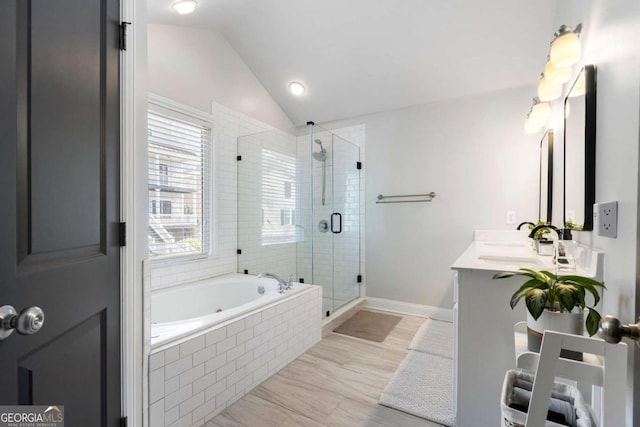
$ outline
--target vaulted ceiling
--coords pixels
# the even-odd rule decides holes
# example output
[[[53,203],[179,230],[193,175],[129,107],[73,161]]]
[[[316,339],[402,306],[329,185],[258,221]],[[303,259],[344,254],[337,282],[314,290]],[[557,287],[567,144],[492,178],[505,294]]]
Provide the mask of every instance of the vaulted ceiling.
[[[556,0],[285,0],[199,0],[198,10],[189,15],[178,15],[170,9],[172,0],[148,0],[148,22],[215,30],[221,32],[262,84],[295,124],[312,120],[322,122],[483,93],[535,83],[542,70],[554,29],[553,24]],[[296,98],[288,92],[287,85],[292,80],[303,81],[307,90],[303,97]]]

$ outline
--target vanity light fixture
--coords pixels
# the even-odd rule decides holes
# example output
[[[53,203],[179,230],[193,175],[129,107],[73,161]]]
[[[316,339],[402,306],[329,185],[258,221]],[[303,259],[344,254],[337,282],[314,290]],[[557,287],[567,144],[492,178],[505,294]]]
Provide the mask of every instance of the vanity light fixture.
[[[182,15],[191,13],[195,10],[197,6],[197,2],[194,0],[178,0],[172,4],[172,8],[177,12]]]
[[[579,61],[581,54],[581,45],[579,35],[581,31],[582,25],[578,24],[575,29],[565,25],[561,26],[558,31],[554,34],[555,38],[551,44],[550,57],[550,61],[553,65],[555,67],[561,68],[570,66]]]
[[[547,125],[549,121],[551,114],[551,110],[550,106],[548,102],[540,102],[539,98],[534,98],[533,101],[533,106],[532,106],[525,122],[525,133],[530,134],[537,132]]]
[[[550,60],[548,60],[545,67],[544,74],[544,78],[549,84],[554,85],[562,85],[570,80],[572,75],[573,67],[554,67]]]
[[[299,82],[294,81],[289,83],[289,90],[292,94],[296,96],[300,96],[304,94],[305,90],[305,88],[303,84]]]
[[[548,81],[544,75],[541,75],[538,85],[537,91],[539,100],[543,102],[546,102],[554,100],[560,97],[562,93],[562,85],[556,84],[552,84]]]

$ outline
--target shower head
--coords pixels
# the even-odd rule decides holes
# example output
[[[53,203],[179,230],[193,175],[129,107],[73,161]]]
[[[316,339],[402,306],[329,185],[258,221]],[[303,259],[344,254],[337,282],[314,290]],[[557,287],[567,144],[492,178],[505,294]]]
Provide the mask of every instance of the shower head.
[[[326,161],[326,150],[322,145],[322,141],[319,139],[315,139],[314,142],[319,145],[320,145],[320,151],[318,152],[313,152],[312,155],[315,160],[322,161]]]

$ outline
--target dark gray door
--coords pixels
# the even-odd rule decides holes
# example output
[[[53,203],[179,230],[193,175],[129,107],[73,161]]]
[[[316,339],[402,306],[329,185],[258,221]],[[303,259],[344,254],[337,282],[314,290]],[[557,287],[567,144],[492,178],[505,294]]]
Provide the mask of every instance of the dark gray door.
[[[37,306],[44,310],[45,320],[42,329],[33,335],[13,334],[0,342],[0,404],[64,405],[66,426],[116,426],[120,417],[120,275],[118,233],[119,209],[119,63],[118,36],[119,2],[115,0],[1,0],[0,5],[0,306],[11,305],[19,312],[26,307]]]

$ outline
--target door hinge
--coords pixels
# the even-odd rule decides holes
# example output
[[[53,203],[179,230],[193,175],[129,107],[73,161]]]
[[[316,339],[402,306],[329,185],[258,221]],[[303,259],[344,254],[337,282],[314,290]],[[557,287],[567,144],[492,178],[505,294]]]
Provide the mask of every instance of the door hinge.
[[[132,22],[122,22],[121,21],[120,26],[119,47],[121,51],[126,51],[127,49],[127,26],[132,24],[130,23]]]
[[[361,283],[362,281],[362,275],[357,275],[357,283]]]
[[[126,223],[124,222],[120,222],[119,225],[119,246],[122,247],[126,246]]]
[[[241,161],[242,160],[242,156],[240,155],[237,156],[237,161]]]
[[[237,253],[238,255],[242,254],[242,250],[241,249],[237,249]]]
[[[122,417],[120,421],[120,427],[127,427],[128,425],[128,421],[127,417]]]
[[[362,168],[362,162],[358,161],[357,163],[356,161],[356,166],[358,170],[361,170]]]

